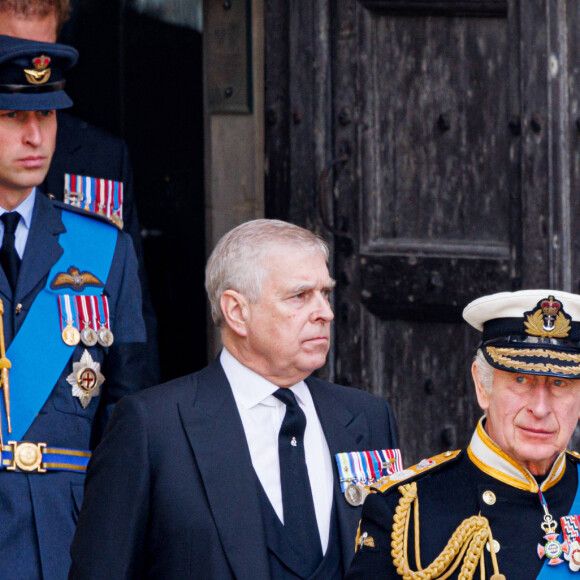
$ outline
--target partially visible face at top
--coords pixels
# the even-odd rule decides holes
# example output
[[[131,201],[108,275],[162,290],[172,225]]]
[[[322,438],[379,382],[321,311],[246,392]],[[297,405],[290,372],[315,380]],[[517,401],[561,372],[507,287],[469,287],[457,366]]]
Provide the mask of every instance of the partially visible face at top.
[[[22,200],[29,194],[32,188],[42,183],[49,169],[56,142],[57,122],[55,110],[41,111],[12,111],[0,110],[0,195],[4,200],[18,198]],[[13,209],[8,207],[4,204],[5,209]]]
[[[281,387],[291,386],[302,380],[324,365],[330,344],[330,324],[334,316],[329,303],[329,295],[335,283],[331,278],[323,255],[319,252],[279,245],[268,252],[265,259],[266,276],[259,303],[248,305],[245,342],[241,362],[271,382]]]
[[[477,369],[474,363],[472,369],[476,386],[476,392],[480,406],[487,411],[486,430],[491,438],[498,444],[505,453],[534,475],[543,475],[547,473],[557,457],[566,447],[574,431],[580,416],[580,379],[568,379],[550,376],[513,373],[494,369],[493,384],[490,394],[477,379]]]
[[[58,23],[56,13],[52,12],[44,16],[33,14],[25,16],[11,12],[3,9],[0,13],[0,34],[7,36],[14,36],[17,38],[23,38],[27,40],[35,40],[38,42],[56,42]]]

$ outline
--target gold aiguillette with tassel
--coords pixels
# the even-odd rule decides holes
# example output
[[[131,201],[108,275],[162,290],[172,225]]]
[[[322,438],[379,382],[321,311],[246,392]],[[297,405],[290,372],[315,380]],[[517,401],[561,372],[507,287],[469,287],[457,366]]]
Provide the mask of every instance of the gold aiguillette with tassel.
[[[10,434],[12,431],[10,413],[10,403],[9,380],[9,370],[11,367],[11,362],[6,357],[3,323],[4,306],[2,301],[0,298],[0,386],[3,390],[4,403],[7,421],[7,429]],[[0,427],[0,445],[3,445],[2,435],[2,431]]]

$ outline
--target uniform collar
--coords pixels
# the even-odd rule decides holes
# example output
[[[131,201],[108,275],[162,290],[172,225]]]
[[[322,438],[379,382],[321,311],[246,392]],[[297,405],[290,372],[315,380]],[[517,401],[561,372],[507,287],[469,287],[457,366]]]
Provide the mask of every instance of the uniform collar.
[[[25,200],[11,211],[15,211],[19,213],[21,217],[21,221],[27,229],[31,229],[30,228],[31,221],[35,203],[36,191],[36,187],[34,187],[29,195],[25,199]],[[5,209],[0,206],[0,215],[1,215],[10,211]]]
[[[488,435],[483,426],[484,416],[480,420],[474,433],[467,451],[469,458],[479,469],[492,477],[516,488],[532,492],[538,492],[538,483],[532,474],[506,454]],[[542,483],[540,489],[545,491],[553,486],[563,477],[566,467],[566,453],[562,452],[555,461],[548,475]]]

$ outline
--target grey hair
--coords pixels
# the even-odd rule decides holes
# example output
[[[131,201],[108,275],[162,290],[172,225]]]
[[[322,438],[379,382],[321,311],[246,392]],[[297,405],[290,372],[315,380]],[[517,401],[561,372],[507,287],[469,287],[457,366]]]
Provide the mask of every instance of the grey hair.
[[[211,254],[207,263],[205,285],[211,307],[211,312],[214,323],[219,326],[223,326],[224,320],[220,305],[221,297],[226,290],[234,290],[242,294],[252,303],[256,303],[260,300],[262,288],[265,281],[267,271],[264,264],[264,260],[273,247],[281,245],[321,254],[327,263],[329,258],[329,248],[324,240],[304,228],[280,220],[268,219],[256,219],[242,224],[231,230],[220,239]]]
[[[494,368],[490,363],[486,360],[482,350],[479,348],[474,359],[478,373],[478,377],[485,389],[487,393],[491,393],[493,384]]]

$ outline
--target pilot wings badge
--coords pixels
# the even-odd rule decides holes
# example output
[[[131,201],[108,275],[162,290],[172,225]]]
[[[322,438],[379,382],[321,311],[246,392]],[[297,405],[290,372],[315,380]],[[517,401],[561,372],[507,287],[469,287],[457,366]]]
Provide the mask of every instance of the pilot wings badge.
[[[80,271],[76,266],[70,266],[67,271],[58,273],[53,279],[50,284],[51,289],[56,290],[64,288],[68,288],[80,292],[86,287],[97,287],[101,288],[105,286],[98,278],[88,271]]]

